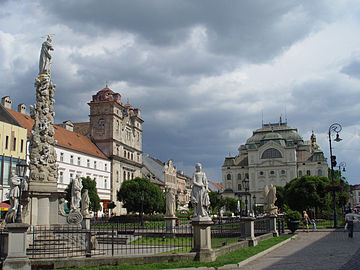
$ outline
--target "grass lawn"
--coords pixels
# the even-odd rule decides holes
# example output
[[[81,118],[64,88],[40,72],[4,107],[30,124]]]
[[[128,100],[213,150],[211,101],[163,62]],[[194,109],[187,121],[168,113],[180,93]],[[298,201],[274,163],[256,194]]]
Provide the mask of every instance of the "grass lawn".
[[[224,255],[217,258],[215,262],[204,263],[191,261],[185,262],[161,263],[150,264],[140,265],[128,265],[108,266],[92,268],[72,268],[70,269],[87,270],[93,270],[97,269],[104,270],[139,270],[162,269],[184,268],[191,267],[199,267],[203,266],[208,267],[218,267],[229,264],[235,264],[257,254],[291,237],[291,235],[283,235],[278,237],[265,240],[261,242],[255,247],[249,247],[238,250]]]

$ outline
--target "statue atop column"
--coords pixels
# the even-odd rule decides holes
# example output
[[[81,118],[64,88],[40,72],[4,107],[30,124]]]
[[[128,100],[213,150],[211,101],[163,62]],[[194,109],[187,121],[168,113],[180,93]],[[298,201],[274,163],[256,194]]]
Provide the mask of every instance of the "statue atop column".
[[[44,42],[43,42],[40,55],[39,66],[39,75],[42,74],[50,74],[50,70],[52,59],[51,61],[52,58],[49,52],[50,51],[54,50],[51,43],[52,42],[51,35],[48,35],[47,38],[48,39]]]
[[[51,82],[51,61],[52,57],[49,53],[50,50],[54,50],[52,44],[51,35],[47,35],[47,40],[43,42],[40,54],[39,67],[39,76],[35,79],[36,95],[36,104],[30,107],[30,115],[34,120],[34,124],[31,132],[29,149],[30,157],[30,177],[29,190],[39,191],[39,187],[34,188],[34,182],[41,183],[48,183],[54,187],[50,188],[56,191],[56,186],[58,175],[56,160],[56,153],[53,146],[57,143],[54,137],[55,132],[53,127],[55,114],[54,109],[54,105],[55,101],[54,97],[56,85]]]
[[[175,215],[176,210],[176,206],[175,197],[171,189],[172,188],[167,188],[166,197],[166,214],[164,214],[168,217],[174,217]]]
[[[210,205],[210,201],[208,193],[208,183],[205,172],[202,171],[202,167],[200,163],[197,163],[195,166],[196,170],[192,177],[192,183],[193,185],[191,193],[191,203],[193,204],[194,210],[194,215],[193,219],[204,220],[209,220],[210,218],[208,214],[208,209]]]

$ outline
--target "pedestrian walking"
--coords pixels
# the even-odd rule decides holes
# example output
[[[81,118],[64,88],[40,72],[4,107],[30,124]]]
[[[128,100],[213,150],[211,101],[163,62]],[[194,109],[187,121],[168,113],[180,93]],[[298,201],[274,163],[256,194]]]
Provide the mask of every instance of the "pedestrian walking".
[[[304,209],[303,214],[303,231],[305,231],[304,228],[305,225],[307,229],[307,232],[309,232],[309,223],[311,223],[311,221],[306,211]]]
[[[313,219],[311,221],[313,229],[313,231],[316,231],[316,221],[317,220]]]
[[[348,233],[349,238],[353,238],[353,233],[354,221],[355,217],[353,213],[352,214],[350,209],[350,213],[346,214],[345,217],[345,221],[347,226],[346,226]]]

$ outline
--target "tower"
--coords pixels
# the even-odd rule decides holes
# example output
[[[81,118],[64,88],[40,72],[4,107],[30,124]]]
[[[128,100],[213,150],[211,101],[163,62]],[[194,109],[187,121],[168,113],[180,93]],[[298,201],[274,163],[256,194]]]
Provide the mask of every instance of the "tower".
[[[140,108],[135,108],[128,104],[123,104],[121,100],[121,94],[113,92],[107,86],[92,97],[92,101],[87,104],[90,106],[90,135],[95,144],[102,150],[104,154],[110,158],[112,164],[111,195],[111,199],[117,204],[113,211],[117,216],[126,212],[117,201],[117,192],[120,188],[122,182],[128,180],[141,176],[142,158],[142,122]]]

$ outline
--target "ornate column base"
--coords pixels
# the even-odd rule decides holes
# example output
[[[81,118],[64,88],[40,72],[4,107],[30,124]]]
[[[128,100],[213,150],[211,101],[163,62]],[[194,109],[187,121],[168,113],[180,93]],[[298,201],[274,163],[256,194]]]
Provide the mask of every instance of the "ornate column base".
[[[196,260],[203,262],[211,262],[216,260],[216,256],[214,251],[211,247],[211,226],[214,222],[209,218],[195,218],[192,220],[194,243],[194,247],[192,251],[197,253],[196,258]]]
[[[270,221],[270,231],[272,232],[274,237],[278,237],[279,235],[277,228],[277,216],[276,214],[274,215],[269,215]]]
[[[9,231],[8,248],[8,255],[4,262],[3,269],[6,270],[31,270],[31,264],[29,259],[26,254],[27,243],[26,242],[26,233],[30,225],[23,223],[12,223],[6,225],[6,229]]]
[[[257,246],[258,242],[255,236],[254,225],[254,221],[257,219],[253,217],[244,217],[240,219],[242,220],[240,221],[245,221],[245,238],[248,242],[248,245],[251,246]]]
[[[176,221],[177,217],[175,216],[169,216],[171,217],[165,216],[164,219],[165,219],[166,229],[166,233],[169,233],[174,234],[175,232]]]

